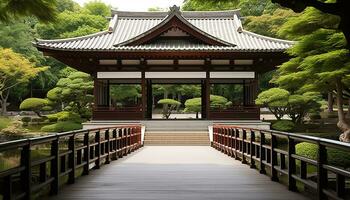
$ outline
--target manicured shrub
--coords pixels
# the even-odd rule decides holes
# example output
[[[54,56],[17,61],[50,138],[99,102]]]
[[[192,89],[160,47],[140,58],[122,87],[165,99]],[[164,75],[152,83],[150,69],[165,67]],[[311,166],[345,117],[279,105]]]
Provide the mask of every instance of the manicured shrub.
[[[51,114],[46,116],[49,121],[52,122],[68,121],[77,122],[75,123],[80,123],[81,121],[81,119],[79,115],[75,113],[67,111],[63,111],[53,114]]]
[[[61,121],[63,122],[58,122],[54,124],[43,126],[41,129],[41,131],[46,132],[63,132],[75,130],[82,129],[82,125],[79,123],[74,122],[70,121]]]
[[[31,117],[22,117],[21,120],[22,121],[24,126],[28,126],[29,122],[31,122],[32,118],[31,120]]]
[[[272,124],[272,129],[280,131],[290,132],[291,131],[295,128],[295,124],[292,121],[288,120],[280,120]]]
[[[333,149],[327,149],[327,156],[329,164],[339,166],[346,168],[350,168],[350,152],[335,149],[331,148]],[[296,145],[296,153],[299,155],[312,159],[317,160],[318,153],[318,146],[317,145],[304,142],[303,142]]]
[[[27,98],[29,99],[25,99],[20,105],[20,109],[23,110],[32,111],[36,113],[41,118],[40,111],[43,111],[43,107],[44,109],[48,104],[49,103],[47,99],[35,98]]]

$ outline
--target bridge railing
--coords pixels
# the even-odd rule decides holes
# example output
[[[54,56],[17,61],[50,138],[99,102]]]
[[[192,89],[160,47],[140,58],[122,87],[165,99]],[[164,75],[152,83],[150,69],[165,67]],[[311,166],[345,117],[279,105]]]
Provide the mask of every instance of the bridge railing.
[[[25,139],[0,143],[0,161],[5,162],[6,155],[12,155],[12,159],[9,166],[4,169],[0,170],[0,190],[4,200],[13,199],[31,199],[38,193],[46,191],[53,195],[58,193],[59,187],[65,183],[71,184],[75,182],[76,177],[80,175],[88,175],[91,169],[99,169],[101,165],[111,163],[109,162],[122,157],[141,147],[141,126],[137,124],[131,125],[73,131],[29,139]]]
[[[213,137],[212,146],[218,150],[241,161],[244,164],[248,164],[252,168],[256,168],[263,174],[268,174],[273,181],[287,182],[289,190],[296,191],[298,186],[297,182],[301,183],[311,191],[315,192],[317,199],[349,199],[349,183],[350,175],[349,166],[345,167],[329,162],[330,158],[326,157],[335,151],[350,152],[350,144],[332,140],[284,132],[269,130],[263,130],[225,125],[213,125]],[[311,156],[300,155],[296,151],[296,145],[302,142],[315,145],[317,150],[317,154],[316,159]],[[311,173],[315,173],[313,177]]]

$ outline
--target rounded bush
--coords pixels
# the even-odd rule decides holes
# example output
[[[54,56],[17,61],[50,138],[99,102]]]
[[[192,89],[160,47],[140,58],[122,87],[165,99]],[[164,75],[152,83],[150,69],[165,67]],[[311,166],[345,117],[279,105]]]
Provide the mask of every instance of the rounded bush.
[[[54,114],[51,114],[46,116],[49,121],[52,122],[66,121],[70,121],[80,123],[81,121],[81,119],[79,115],[73,112],[66,111],[62,111]]]
[[[63,132],[77,130],[82,129],[82,125],[79,123],[74,122],[70,121],[65,121],[61,122],[58,122],[54,124],[43,126],[41,129],[41,131],[46,132]]]
[[[48,100],[39,98],[29,98],[22,101],[22,103],[20,105],[20,109],[23,110],[40,110],[48,104]]]
[[[340,166],[345,168],[349,168],[350,166],[350,152],[334,149],[327,149],[327,153],[328,163],[332,165]],[[317,160],[318,153],[318,146],[314,144],[303,142],[296,145],[296,151],[297,155],[303,156],[314,160]]]
[[[280,120],[272,124],[272,129],[280,131],[290,132],[291,131],[295,128],[295,124],[292,121],[288,120]]]

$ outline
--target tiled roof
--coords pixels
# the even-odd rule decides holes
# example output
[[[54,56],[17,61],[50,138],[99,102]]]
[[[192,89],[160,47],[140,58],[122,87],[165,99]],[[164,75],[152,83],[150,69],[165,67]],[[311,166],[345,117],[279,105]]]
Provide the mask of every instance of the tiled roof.
[[[185,11],[180,13],[182,17],[195,27],[209,36],[232,45],[232,46],[227,45],[223,46],[218,45],[196,44],[180,42],[178,43],[164,41],[160,43],[143,44],[135,46],[125,45],[118,45],[138,37],[155,27],[164,21],[171,12],[127,12],[113,11],[113,17],[110,22],[109,29],[105,31],[85,36],[67,39],[51,40],[36,40],[35,45],[40,48],[61,50],[70,51],[140,51],[148,50],[157,51],[218,51],[241,52],[281,52],[292,46],[293,42],[284,40],[277,39],[260,35],[244,30],[241,23],[239,10],[233,11],[225,11],[189,12]]]

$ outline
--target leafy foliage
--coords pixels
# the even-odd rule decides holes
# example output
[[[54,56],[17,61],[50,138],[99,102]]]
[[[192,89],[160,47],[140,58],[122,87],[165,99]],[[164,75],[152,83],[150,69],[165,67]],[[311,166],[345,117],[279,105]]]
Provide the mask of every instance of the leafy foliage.
[[[189,99],[185,101],[185,107],[184,112],[191,113],[191,112],[195,112],[196,113],[196,117],[198,120],[198,113],[201,112],[201,98],[199,97],[200,98],[195,98]]]
[[[2,0],[0,4],[0,21],[4,21],[7,22],[14,18],[29,16],[34,16],[40,20],[40,21],[47,22],[54,21],[56,16],[56,1],[54,0],[32,0],[28,1],[16,0]]]
[[[0,49],[0,101],[2,109],[1,113],[3,114],[6,113],[7,101],[9,95],[12,89],[17,86],[21,84],[26,84],[32,79],[40,72],[48,69],[44,67],[34,67],[32,63],[21,55],[12,51],[11,49]]]
[[[341,150],[337,150],[332,148],[328,149],[327,150],[327,154],[328,162],[329,164],[343,167],[348,168],[350,165],[350,153]],[[296,153],[299,155],[315,160],[317,160],[318,151],[318,147],[317,145],[304,142],[303,142],[296,145]]]
[[[46,115],[47,119],[51,122],[52,122],[69,121],[79,123],[81,122],[81,119],[79,115],[73,112],[66,111],[62,111],[54,114]]]
[[[90,107],[91,109],[91,105],[93,98],[92,92],[93,86],[93,82],[91,79],[90,75],[82,72],[73,72],[66,78],[61,78],[58,82],[55,88],[54,88],[47,93],[48,99],[66,109],[77,113],[84,118],[89,118],[91,114]]]
[[[172,112],[177,106],[181,105],[181,102],[177,101],[173,99],[162,99],[157,102],[158,104],[162,104],[168,107],[169,108],[164,111],[163,112],[163,117],[167,119],[169,118]]]
[[[294,127],[295,129],[295,125],[292,121],[288,120],[280,120],[272,124],[272,128],[275,130],[289,132],[293,131]]]
[[[64,121],[62,122],[58,122],[54,124],[43,126],[41,129],[41,131],[46,132],[64,132],[69,131],[78,130],[82,128],[82,125],[79,123],[68,121]]]
[[[27,98],[29,99],[25,99],[20,105],[20,109],[23,110],[27,110],[35,112],[40,118],[41,116],[40,112],[45,109],[49,105],[49,101],[47,99],[33,98]]]

